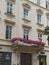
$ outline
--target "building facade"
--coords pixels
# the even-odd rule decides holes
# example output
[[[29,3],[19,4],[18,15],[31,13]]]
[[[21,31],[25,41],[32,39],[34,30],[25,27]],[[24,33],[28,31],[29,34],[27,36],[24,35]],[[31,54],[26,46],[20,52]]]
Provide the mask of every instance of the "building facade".
[[[49,0],[1,0],[0,3],[0,64],[3,65],[28,65],[26,64],[31,65],[49,65],[49,46],[47,38],[47,35],[44,35],[44,30],[46,26],[49,26]]]

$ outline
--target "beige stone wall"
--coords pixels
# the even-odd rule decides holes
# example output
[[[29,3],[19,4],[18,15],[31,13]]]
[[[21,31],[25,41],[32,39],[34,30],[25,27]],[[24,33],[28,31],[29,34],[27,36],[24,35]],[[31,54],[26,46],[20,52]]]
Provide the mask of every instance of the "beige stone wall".
[[[36,0],[33,0],[33,2],[30,2],[31,0],[27,2],[27,1],[22,0],[22,1],[20,0],[18,1],[18,0],[14,2],[12,2],[13,3],[13,15],[15,15],[15,17],[8,15],[4,13],[8,13],[6,12],[7,10],[6,8],[7,8],[7,3],[8,1],[7,0],[4,0],[3,1],[1,0],[1,2],[0,2],[0,11],[2,12],[0,14],[1,21],[0,21],[0,39],[5,39],[6,36],[6,25],[8,24],[8,25],[12,25],[13,27],[12,27],[12,39],[13,37],[22,37],[23,38],[23,30],[24,28],[23,28],[23,23],[25,25],[31,26],[31,29],[29,30],[30,32],[29,32],[29,39],[32,39],[32,40],[38,40],[38,34],[37,34],[38,32],[37,32],[37,29],[41,29],[44,30],[44,27],[47,25],[47,18],[46,18],[46,14],[48,12],[48,10],[44,8],[45,4],[44,4],[45,0],[43,0],[44,2],[41,3],[41,6],[38,6],[37,4],[33,4],[36,3]],[[30,9],[29,9],[29,17],[28,17],[28,20],[30,20],[31,22],[26,22],[23,19],[24,18],[24,15],[23,14],[24,14],[23,11],[24,8],[23,6],[22,3],[28,3],[30,5]],[[36,9],[41,9],[43,11],[43,14],[42,14],[42,23],[44,26],[43,27],[40,27],[37,25],[37,12]],[[47,45],[47,40],[46,40],[46,36],[43,35],[43,42],[46,42]],[[14,24],[7,23],[7,20],[9,20],[11,23],[13,22]],[[43,3],[43,6],[42,6],[42,3]],[[33,3],[33,2],[35,2]],[[4,5],[3,4],[4,3]],[[41,0],[42,1],[42,0]],[[42,7],[41,6],[42,6]],[[43,7],[43,8],[42,8]]]
[[[38,40],[38,32],[37,32],[37,29],[41,29],[41,30],[44,30],[44,28],[47,25],[47,17],[46,14],[48,11],[46,8],[44,8],[45,7],[45,0],[41,0],[42,3],[41,3],[41,6],[38,6],[37,4],[35,4],[37,0],[29,0],[29,1],[24,1],[24,0],[17,0],[15,2],[12,2],[13,3],[13,15],[15,15],[15,17],[12,16],[10,16],[6,14],[7,12],[6,12],[7,9],[6,8],[7,8],[7,2],[8,0],[0,0],[0,10],[1,12],[0,12],[0,18],[2,19],[0,20],[0,44],[1,46],[0,47],[1,48],[0,51],[4,51],[4,52],[12,52],[12,64],[11,65],[16,64],[17,65],[17,63],[20,63],[18,60],[20,60],[20,57],[19,57],[19,59],[17,58],[17,55],[19,54],[19,56],[20,56],[21,51],[18,52],[17,50],[16,53],[13,52],[13,49],[10,47],[12,44],[9,40],[6,40],[5,36],[6,36],[6,25],[12,25],[12,39],[13,37],[20,37],[23,38],[23,30],[24,30],[23,23],[24,25],[27,25],[32,28],[29,29],[30,32],[29,32],[29,39],[31,39],[31,40]],[[23,17],[24,15],[23,15],[24,13],[23,13],[23,9],[25,8],[23,6],[22,3],[28,3],[30,5],[30,9],[29,9],[29,17],[28,18],[30,20],[30,22],[27,21],[27,22],[23,20],[24,17]],[[41,9],[42,10],[43,14],[42,14],[42,23],[44,26],[43,27],[39,27],[37,23],[37,9]],[[45,42],[46,43],[45,46],[48,46],[48,44],[47,44],[47,36],[46,35],[43,35],[43,42]],[[34,60],[32,63],[33,65],[36,65],[37,64],[38,65],[38,60],[37,59],[34,60],[34,58],[31,59]],[[12,23],[13,22],[14,24],[7,23],[7,21],[6,20],[9,20]],[[32,50],[31,51],[30,53],[32,53],[32,56],[34,56],[33,54],[34,54]],[[7,46],[3,46],[3,45],[7,45]],[[35,55],[36,57],[38,57]],[[26,52],[26,49],[25,49]],[[32,2],[32,1],[34,1]],[[33,3],[33,2],[35,2]],[[47,48],[46,49],[47,50]],[[31,1],[31,2],[30,1]],[[20,49],[21,50],[21,49]],[[23,49],[24,50],[24,49]],[[48,49],[49,50],[49,49]],[[28,50],[27,50],[28,51]],[[35,63],[36,62],[36,63]]]

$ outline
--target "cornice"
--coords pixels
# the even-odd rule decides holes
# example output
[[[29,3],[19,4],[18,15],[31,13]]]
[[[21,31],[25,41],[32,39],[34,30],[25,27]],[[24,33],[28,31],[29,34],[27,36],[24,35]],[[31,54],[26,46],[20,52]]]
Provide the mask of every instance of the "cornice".
[[[45,10],[49,11],[49,9],[47,9],[47,8],[37,4],[37,3],[32,2],[28,0],[28,2],[29,2]]]

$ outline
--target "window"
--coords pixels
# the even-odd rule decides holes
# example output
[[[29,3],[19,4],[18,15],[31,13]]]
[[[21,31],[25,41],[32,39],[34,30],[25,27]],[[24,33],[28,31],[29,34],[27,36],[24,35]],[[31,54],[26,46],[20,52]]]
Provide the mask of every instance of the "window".
[[[6,28],[6,39],[11,39],[12,27],[12,26],[7,25]]]
[[[42,41],[42,33],[38,33],[38,37],[39,41]]]
[[[49,2],[46,2],[46,8],[49,9]]]
[[[38,23],[41,23],[41,14],[37,14],[37,17]]]
[[[8,13],[12,13],[12,4],[13,3],[9,2],[7,4],[7,11]]]
[[[24,9],[24,18],[27,19],[28,17],[28,9]]]
[[[0,52],[0,65],[11,65],[11,61],[12,53],[10,52]],[[7,57],[8,54],[8,59],[6,59]]]
[[[28,30],[24,30],[24,39],[28,39],[29,31]]]
[[[49,18],[47,16],[47,26],[49,26]]]
[[[40,5],[40,0],[37,0],[37,4]]]
[[[47,64],[46,61],[46,55],[39,55],[39,65],[46,65]]]

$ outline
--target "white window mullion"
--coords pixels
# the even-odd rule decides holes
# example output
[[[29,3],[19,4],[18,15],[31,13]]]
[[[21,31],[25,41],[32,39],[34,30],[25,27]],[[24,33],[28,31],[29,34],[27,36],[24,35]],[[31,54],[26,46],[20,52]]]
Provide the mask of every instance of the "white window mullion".
[[[37,14],[37,17],[38,23],[41,23],[41,14]]]
[[[7,36],[6,37],[7,39],[11,39],[12,27],[13,26],[6,26],[6,32]]]
[[[37,0],[37,4],[40,5],[40,0]]]
[[[24,30],[24,38],[27,39],[28,39],[29,31],[28,30]]]
[[[8,13],[12,13],[12,3],[8,2],[7,5],[7,11]]]
[[[38,37],[39,41],[42,41],[42,33],[38,33]]]
[[[24,9],[24,18],[27,19],[28,19],[28,10],[26,9]]]

